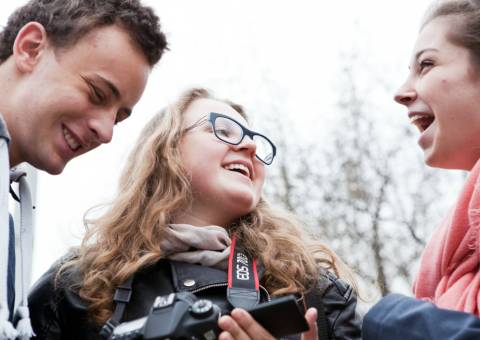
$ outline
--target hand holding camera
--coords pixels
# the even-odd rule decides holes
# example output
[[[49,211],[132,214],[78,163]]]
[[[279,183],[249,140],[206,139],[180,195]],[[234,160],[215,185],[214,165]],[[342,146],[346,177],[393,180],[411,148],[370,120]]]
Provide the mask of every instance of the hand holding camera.
[[[157,297],[148,316],[118,325],[113,332],[110,339],[147,339],[151,340],[164,339],[200,339],[211,340],[216,339],[221,332],[218,326],[218,320],[221,315],[220,308],[208,300],[196,298],[192,293],[185,292]],[[293,295],[288,295],[259,305],[248,311],[254,319],[275,337],[279,337],[302,332],[309,328],[302,311]]]

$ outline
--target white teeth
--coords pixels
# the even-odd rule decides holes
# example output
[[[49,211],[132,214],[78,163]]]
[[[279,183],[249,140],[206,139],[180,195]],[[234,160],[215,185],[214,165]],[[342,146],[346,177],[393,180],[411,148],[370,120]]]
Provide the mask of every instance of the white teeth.
[[[80,147],[80,145],[66,129],[64,127],[63,131],[65,139],[70,148],[75,151],[76,150]]]
[[[250,173],[249,168],[242,164],[228,164],[230,165],[226,165],[224,168],[228,170],[239,170],[246,175],[246,176],[250,178]]]
[[[413,123],[418,120],[420,119],[427,118],[432,118],[433,120],[434,116],[426,114],[415,114],[410,117],[410,122]]]

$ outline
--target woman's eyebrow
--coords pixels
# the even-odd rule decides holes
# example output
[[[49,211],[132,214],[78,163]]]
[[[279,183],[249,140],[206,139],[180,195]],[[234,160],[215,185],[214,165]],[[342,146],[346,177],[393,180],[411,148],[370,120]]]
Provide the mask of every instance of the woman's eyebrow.
[[[423,49],[419,51],[415,54],[415,60],[419,60],[417,59],[424,53],[430,51],[434,51],[438,52],[438,49],[434,48],[426,48],[424,49]]]

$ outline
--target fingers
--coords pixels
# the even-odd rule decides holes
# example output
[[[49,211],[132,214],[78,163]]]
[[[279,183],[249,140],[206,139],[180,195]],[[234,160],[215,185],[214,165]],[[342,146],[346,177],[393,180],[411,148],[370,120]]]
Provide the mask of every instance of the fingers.
[[[306,319],[309,326],[309,330],[306,332],[302,333],[302,335],[301,339],[304,340],[317,340],[318,338],[318,327],[316,322],[318,313],[316,309],[317,308],[309,308],[305,314],[305,319]]]
[[[218,340],[234,340],[234,339],[231,333],[227,330],[232,328],[228,324],[233,321],[229,316],[222,316],[219,320],[218,324],[221,329],[224,330],[218,337]]]
[[[241,334],[242,331],[239,327],[237,323],[229,316],[223,316],[219,319],[218,323],[219,327],[224,331],[219,335],[218,339],[221,340],[226,340],[241,339],[241,335],[246,339],[247,339],[246,335]],[[237,336],[234,338],[233,334]]]
[[[240,340],[256,339],[263,340],[270,340],[275,338],[259,324],[252,317],[249,313],[241,309],[236,308],[232,311],[230,316],[222,316],[219,321],[219,327],[225,331],[221,333],[219,337],[220,340],[229,340],[233,339]]]

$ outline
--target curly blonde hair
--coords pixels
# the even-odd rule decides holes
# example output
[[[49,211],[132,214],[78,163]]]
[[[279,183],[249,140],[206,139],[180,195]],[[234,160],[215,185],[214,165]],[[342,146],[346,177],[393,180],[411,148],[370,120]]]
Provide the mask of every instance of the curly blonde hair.
[[[61,279],[61,275],[65,270],[74,268],[80,272],[81,280],[74,285],[81,297],[87,301],[91,320],[100,325],[111,316],[113,309],[113,297],[116,287],[125,281],[137,271],[155,263],[164,257],[159,246],[164,229],[176,213],[188,207],[192,199],[188,174],[183,166],[178,145],[182,136],[183,114],[192,102],[200,98],[215,98],[205,89],[195,88],[189,90],[177,101],[153,117],[143,130],[130,156],[120,178],[118,195],[101,217],[86,222],[89,228],[81,245],[75,251],[75,256],[64,264],[58,272],[57,279]],[[262,285],[273,295],[280,295],[291,292],[305,292],[316,284],[321,268],[325,268],[354,283],[349,270],[328,247],[318,242],[310,240],[303,234],[300,224],[292,215],[272,208],[262,197],[254,211],[236,221],[228,231],[236,232],[246,250],[261,261],[265,269]],[[241,106],[228,101],[224,101],[244,117],[245,113]]]

